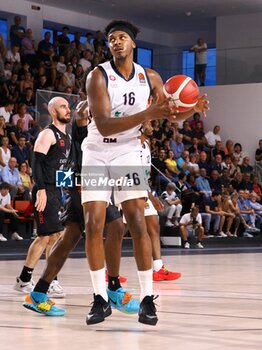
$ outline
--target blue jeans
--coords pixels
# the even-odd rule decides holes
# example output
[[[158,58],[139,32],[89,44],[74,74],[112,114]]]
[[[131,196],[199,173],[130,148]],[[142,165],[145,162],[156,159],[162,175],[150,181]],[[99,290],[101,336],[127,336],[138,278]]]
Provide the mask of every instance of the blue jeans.
[[[200,213],[202,218],[204,229],[205,227],[205,232],[209,232],[210,230],[210,226],[212,222],[214,222],[213,227],[213,231],[216,232],[218,231],[219,227],[220,219],[221,219],[220,215],[216,214],[202,213]]]

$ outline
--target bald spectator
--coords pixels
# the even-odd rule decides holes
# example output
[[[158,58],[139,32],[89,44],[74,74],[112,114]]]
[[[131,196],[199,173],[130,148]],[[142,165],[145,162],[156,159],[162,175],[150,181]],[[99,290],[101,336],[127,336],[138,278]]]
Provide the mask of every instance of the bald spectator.
[[[20,103],[18,109],[18,113],[12,116],[12,123],[14,126],[18,124],[17,123],[19,119],[23,119],[24,120],[23,131],[28,131],[32,124],[33,126],[34,122],[34,121],[31,115],[27,113],[27,108],[26,104],[22,103]]]
[[[29,189],[25,188],[22,184],[20,177],[19,170],[15,167],[17,166],[17,162],[16,158],[12,157],[11,157],[8,162],[7,166],[3,168],[1,176],[3,181],[8,183],[10,186],[10,195],[12,200],[14,200],[16,196],[17,195],[21,195],[24,201],[25,200],[30,200],[30,198]]]
[[[174,132],[174,135],[171,141],[170,145],[172,150],[173,150],[174,154],[174,158],[176,159],[180,158],[185,148],[183,141],[183,135],[181,134],[177,134],[177,136]]]
[[[250,158],[247,156],[246,155],[243,159],[242,165],[240,165],[240,169],[241,173],[251,173],[253,172],[253,168],[250,164]]]

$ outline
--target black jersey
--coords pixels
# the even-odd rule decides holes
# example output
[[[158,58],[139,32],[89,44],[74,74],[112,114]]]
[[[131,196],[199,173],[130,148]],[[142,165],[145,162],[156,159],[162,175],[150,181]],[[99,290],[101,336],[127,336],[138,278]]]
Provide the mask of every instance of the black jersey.
[[[69,154],[71,146],[71,137],[68,133],[64,133],[59,130],[54,124],[51,124],[46,127],[52,130],[54,134],[56,139],[56,143],[51,146],[46,155],[43,164],[43,178],[45,184],[50,184],[55,185],[56,181],[56,170],[62,170],[67,161]]]

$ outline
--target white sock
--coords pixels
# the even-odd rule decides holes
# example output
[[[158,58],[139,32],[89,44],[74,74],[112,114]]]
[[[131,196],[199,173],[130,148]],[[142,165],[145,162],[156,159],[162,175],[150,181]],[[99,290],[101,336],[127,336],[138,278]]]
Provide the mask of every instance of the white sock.
[[[102,269],[94,271],[89,270],[91,271],[90,272],[92,283],[94,289],[94,293],[97,295],[101,295],[105,301],[108,301],[108,296],[106,290],[105,270],[105,269],[106,268],[102,268]]]
[[[158,271],[162,268],[163,264],[163,263],[162,259],[156,259],[158,260],[153,260],[153,269],[154,271]]]
[[[140,284],[140,291],[141,289],[140,296],[140,301],[142,301],[143,300],[145,296],[149,296],[153,295],[153,282],[152,273],[152,269],[144,271],[138,271],[138,276]]]

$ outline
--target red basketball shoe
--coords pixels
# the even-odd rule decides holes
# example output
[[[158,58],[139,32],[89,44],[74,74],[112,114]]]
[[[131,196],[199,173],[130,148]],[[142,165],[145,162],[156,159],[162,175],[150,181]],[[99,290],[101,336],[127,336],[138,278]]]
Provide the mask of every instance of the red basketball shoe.
[[[170,271],[163,265],[161,269],[158,271],[153,271],[153,281],[169,281],[178,279],[181,277],[181,273],[177,272],[172,272]]]
[[[127,280],[127,278],[123,276],[119,276],[119,282],[121,283],[125,283]],[[108,273],[106,269],[105,276],[106,282],[108,282]]]

